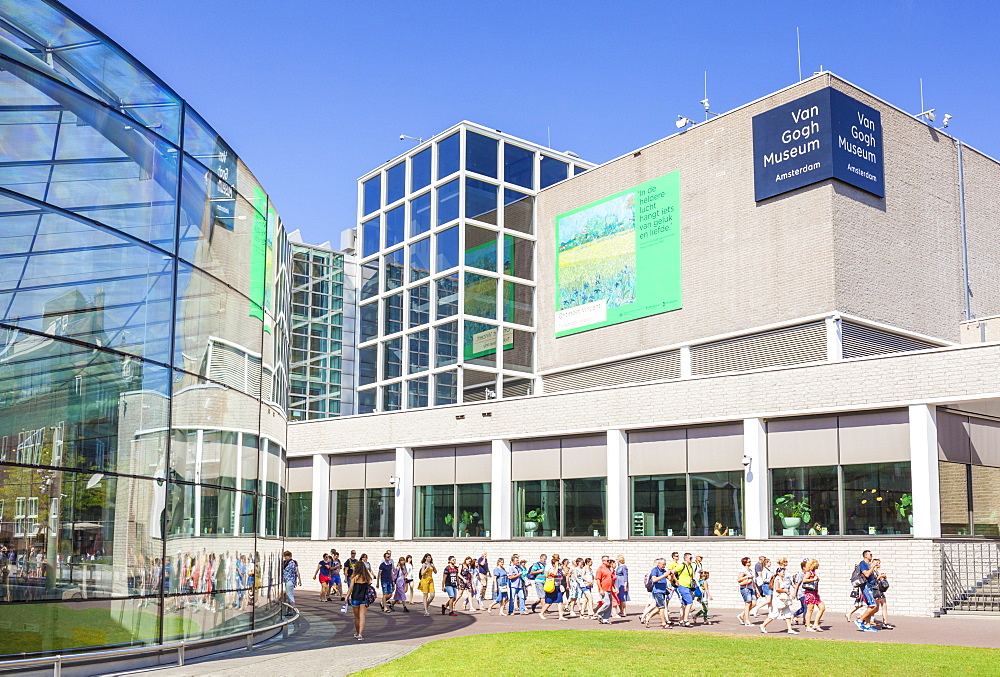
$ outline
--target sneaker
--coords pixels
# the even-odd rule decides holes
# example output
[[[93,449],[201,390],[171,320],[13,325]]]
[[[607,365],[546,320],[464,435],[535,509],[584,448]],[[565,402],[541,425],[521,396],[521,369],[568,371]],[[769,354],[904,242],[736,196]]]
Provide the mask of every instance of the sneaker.
[[[611,624],[610,620],[601,618],[599,622],[602,624]]]
[[[768,631],[767,631],[765,626],[761,625],[760,627],[760,631],[764,634],[768,634]]]
[[[739,615],[736,617],[740,625],[746,625],[742,617],[742,615]]]
[[[790,634],[799,634],[799,631],[796,630],[792,628],[787,631],[789,635]]]
[[[358,641],[362,641],[363,640],[363,636],[359,634],[356,638]]]
[[[857,619],[855,620],[854,621],[855,625],[857,626],[859,630],[864,630],[867,626],[861,621]]]
[[[447,615],[452,616],[456,616],[458,615],[457,612],[453,611],[452,611]]]
[[[879,629],[871,626],[869,625],[864,625],[862,628],[863,631],[868,632],[879,632]]]
[[[430,616],[430,613],[425,611],[423,615],[426,616]]]
[[[447,613],[446,610],[446,605],[442,605],[441,607],[441,611],[442,615],[445,615]]]

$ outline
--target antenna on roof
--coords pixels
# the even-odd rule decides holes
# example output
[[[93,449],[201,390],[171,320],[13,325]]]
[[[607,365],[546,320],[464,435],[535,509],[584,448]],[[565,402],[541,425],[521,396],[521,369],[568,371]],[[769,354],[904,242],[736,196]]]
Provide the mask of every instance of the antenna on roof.
[[[710,111],[710,105],[708,97],[707,84],[707,70],[704,73],[704,99],[700,101],[704,108],[706,121],[708,120],[710,115],[713,116],[719,115]]]
[[[547,126],[547,147],[550,148],[552,147],[551,142],[551,135],[550,126]]]
[[[799,27],[796,27],[797,54],[798,60],[798,71],[799,83],[802,79],[801,50],[800,35]]]

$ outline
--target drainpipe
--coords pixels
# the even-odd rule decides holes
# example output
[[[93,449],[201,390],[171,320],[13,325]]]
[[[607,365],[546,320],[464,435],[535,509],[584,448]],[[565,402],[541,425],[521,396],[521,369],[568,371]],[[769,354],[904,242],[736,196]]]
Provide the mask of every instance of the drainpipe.
[[[962,142],[956,139],[958,155],[958,181],[960,204],[960,220],[962,240],[962,246],[964,281],[965,317],[966,322],[972,319],[968,245],[964,183],[963,148]]]

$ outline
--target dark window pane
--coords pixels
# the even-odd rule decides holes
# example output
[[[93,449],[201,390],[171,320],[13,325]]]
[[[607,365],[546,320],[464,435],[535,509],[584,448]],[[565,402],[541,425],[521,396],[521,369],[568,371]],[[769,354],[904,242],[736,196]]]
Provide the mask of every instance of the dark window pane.
[[[414,486],[415,502],[414,510],[415,528],[414,536],[420,538],[434,537],[441,538],[451,538],[455,536],[454,503],[454,485],[442,485],[438,486]]]
[[[534,334],[509,328],[503,328],[504,337],[503,364],[504,369],[533,373],[533,358]]]
[[[632,519],[631,536],[686,536],[687,512],[687,492],[685,475],[632,477]]]
[[[423,188],[431,183],[431,147],[415,155],[411,159],[411,192],[415,192]]]
[[[401,248],[386,254],[384,258],[385,291],[390,291],[402,286],[404,282],[404,249]]]
[[[497,210],[498,186],[476,179],[468,178],[466,182],[465,213],[466,218],[474,219],[495,225],[497,224]]]
[[[403,321],[403,293],[397,293],[383,299],[384,334],[387,335],[402,331]]]
[[[513,533],[514,537],[560,537],[560,479],[514,482],[514,516]]]
[[[491,483],[457,484],[457,528],[459,537],[469,537],[482,538],[487,537],[490,527]],[[461,459],[457,458],[457,463],[462,463]]]
[[[364,300],[377,296],[379,291],[379,260],[376,258],[363,264],[361,268],[361,299]]]
[[[424,278],[430,275],[431,267],[431,253],[430,238],[426,238],[410,245],[410,281],[416,281]]]
[[[460,162],[460,137],[458,132],[457,132],[437,143],[438,151],[438,167],[437,178],[440,179],[458,171]]]
[[[458,355],[458,322],[447,322],[435,328],[436,337],[435,362],[435,367],[441,367],[457,363]]]
[[[568,537],[604,537],[606,533],[606,478],[588,478],[584,479],[563,479],[563,515],[564,523],[562,535]]]
[[[397,411],[402,409],[402,382],[395,382],[382,387],[383,411]]]
[[[465,265],[496,272],[497,268],[497,232],[471,225],[465,225]]]
[[[437,190],[437,225],[442,225],[458,218],[459,214],[459,182],[457,179],[440,186]]]
[[[358,351],[359,357],[359,384],[361,386],[373,383],[377,380],[377,346],[369,346],[371,347],[362,348]]]
[[[458,314],[458,293],[459,289],[458,274],[436,279],[436,314],[435,319],[444,319]]]
[[[568,174],[568,165],[564,162],[543,155],[540,164],[540,188],[543,189],[567,178]]]
[[[411,288],[409,292],[409,327],[416,327],[430,322],[430,283]]]
[[[943,535],[961,535],[966,536],[970,534],[971,517],[968,487],[969,483],[969,465],[939,461],[938,466],[941,503],[941,527]]]
[[[457,403],[458,399],[457,388],[457,371],[449,371],[440,373],[435,375],[435,398],[434,403],[436,406]]]
[[[906,462],[895,463],[850,465],[842,466],[845,509],[845,535],[877,535],[910,534],[912,517],[912,484],[910,478],[910,464]],[[906,506],[900,504],[904,496],[908,497]]]
[[[363,390],[358,392],[358,414],[365,414],[372,413],[375,409],[377,405],[377,390],[373,388],[368,390]]]
[[[335,509],[334,537],[341,538],[358,538],[363,537],[364,514],[363,510],[364,502],[364,489],[352,489],[350,490],[337,490],[333,492]]]
[[[364,342],[370,340],[378,336],[378,302],[361,306],[360,311],[360,332],[359,341]]]
[[[387,170],[386,175],[387,186],[386,187],[386,200],[387,204],[391,204],[404,197],[406,192],[405,179],[405,162],[401,162]]]
[[[811,531],[815,535],[839,535],[838,474],[836,466],[771,469],[772,521],[772,534],[785,536],[808,535]]]
[[[498,150],[498,141],[471,131],[467,131],[466,138],[466,170],[493,178],[497,178]]]
[[[381,205],[381,176],[377,175],[363,183],[363,215],[367,215],[379,209]]]
[[[587,168],[579,165],[575,165],[574,170],[574,176],[582,173],[588,170],[587,169]]]
[[[441,272],[458,266],[459,262],[458,252],[459,238],[458,226],[444,230],[436,235],[436,259],[435,272]]]
[[[427,407],[429,402],[429,377],[425,376],[420,378],[412,379],[407,382],[407,408],[411,409]]]
[[[534,181],[534,152],[520,147],[504,143],[504,181],[518,185],[528,189],[533,189]]]
[[[380,218],[378,217],[364,223],[362,227],[362,256],[365,257],[375,254],[381,249],[380,232]]]
[[[385,247],[390,247],[402,242],[405,238],[405,207],[402,205],[385,213],[386,225]]]
[[[431,228],[431,194],[428,192],[410,201],[410,236],[415,236],[427,231]]]
[[[408,365],[408,373],[413,374],[425,371],[429,368],[430,352],[430,331],[427,329],[412,333],[408,337],[409,342]]]
[[[294,538],[309,538],[311,534],[312,500],[312,492],[289,492],[287,500],[288,521],[287,536]]]
[[[529,234],[533,233],[533,211],[534,197],[508,189],[504,189],[504,227],[513,230]]]
[[[403,346],[401,337],[399,337],[383,342],[383,359],[384,361],[382,378],[386,380],[400,377],[402,374],[402,352]]]
[[[691,506],[691,536],[714,536],[717,532],[735,536],[743,533],[742,514],[743,471],[730,471],[728,472],[690,474]]]

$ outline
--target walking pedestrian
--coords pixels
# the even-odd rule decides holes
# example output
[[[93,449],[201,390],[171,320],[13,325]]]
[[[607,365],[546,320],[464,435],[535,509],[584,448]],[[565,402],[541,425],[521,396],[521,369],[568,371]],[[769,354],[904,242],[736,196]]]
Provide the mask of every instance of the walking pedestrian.
[[[772,601],[768,616],[760,626],[762,633],[767,634],[766,626],[776,619],[785,620],[787,634],[799,634],[792,626],[791,621],[793,615],[792,604],[793,599],[791,590],[792,586],[791,577],[786,571],[787,559],[782,557],[778,562],[778,567],[769,582],[769,587],[772,591]]]
[[[498,558],[496,565],[493,571],[494,589],[493,594],[493,601],[487,609],[488,614],[491,614],[493,609],[499,606],[501,616],[508,615],[506,610],[507,602],[509,595],[510,585],[503,558]]]
[[[670,574],[666,567],[666,560],[658,557],[648,575],[648,588],[652,597],[653,609],[642,613],[641,622],[647,627],[652,616],[659,615],[661,622],[661,627],[665,629],[670,625],[666,612],[667,580]]]
[[[750,557],[743,557],[741,560],[742,569],[737,576],[737,582],[742,600],[744,604],[744,610],[736,617],[741,625],[751,625],[750,614],[757,596],[754,572],[750,565],[751,561]]]
[[[355,631],[354,636],[359,641],[363,640],[363,634],[365,626],[367,609],[374,595],[371,573],[367,566],[355,566],[349,584],[347,595],[349,603],[353,610]],[[362,555],[362,560],[366,560],[366,556]]]
[[[888,622],[887,598],[885,594],[889,588],[889,584],[886,573],[881,569],[881,561],[878,559],[873,559],[873,564],[877,572],[874,586],[876,601],[881,614],[881,620],[879,623],[879,629],[894,629],[894,626]]]
[[[336,591],[335,595],[340,597],[340,601],[344,601],[345,598],[342,586],[343,577],[345,574],[341,560],[339,558],[339,554],[335,549],[331,549],[330,553],[331,557],[330,592]]]
[[[596,618],[595,609],[596,605],[593,588],[594,584],[594,579],[593,562],[592,558],[585,558],[581,572],[581,591],[583,602],[582,618]]]
[[[618,565],[615,571],[617,586],[618,609],[617,616],[620,618],[626,618],[626,603],[630,601],[629,590],[629,572],[624,555],[618,556]]]
[[[413,584],[414,580],[414,568],[412,555],[408,554],[405,559],[405,574],[406,592],[408,597],[411,602],[415,600],[414,588]]]
[[[819,579],[818,570],[819,564],[817,560],[811,559],[805,564],[805,573],[801,586],[803,593],[804,602],[807,608],[805,619],[806,631],[821,632],[820,622],[826,608],[819,595]]]
[[[524,570],[519,563],[519,558],[517,554],[513,554],[506,571],[509,583],[509,593],[508,614],[513,615],[517,606],[519,614],[525,615],[527,612],[525,606],[525,591]]]
[[[610,624],[610,618],[613,606],[613,601],[612,597],[615,586],[615,577],[614,570],[611,559],[608,555],[603,555],[600,567],[595,574],[595,581],[601,596],[600,602],[595,610],[595,615],[598,616],[600,624]]]
[[[527,575],[527,579],[533,583],[536,595],[536,600],[531,606],[531,612],[535,613],[538,605],[544,601],[544,575],[547,565],[547,555],[543,553],[539,557],[539,559],[528,568]]]
[[[286,601],[290,607],[295,605],[294,592],[295,585],[301,585],[301,578],[296,560],[292,559],[292,552],[285,550],[283,554],[282,577],[284,584]],[[292,616],[294,612],[290,608],[285,615]]]
[[[800,563],[800,570],[796,572],[792,577],[792,583],[793,587],[792,592],[793,598],[800,606],[794,611],[793,618],[793,625],[798,622],[806,626],[807,622],[805,617],[807,610],[807,606],[804,600],[804,591],[801,586],[805,576],[806,566],[811,558],[804,558]]]
[[[380,600],[382,611],[387,613],[392,611],[392,605],[391,598],[394,593],[395,587],[393,576],[394,565],[391,558],[391,551],[386,551],[383,556],[383,561],[379,564],[378,571],[378,580],[381,591],[381,598]]]
[[[475,597],[481,611],[486,607],[486,601],[488,594],[490,575],[490,569],[487,555],[484,551],[476,561],[474,581],[475,589]]]
[[[554,554],[545,572],[543,585],[544,595],[544,606],[540,614],[540,618],[545,619],[545,614],[550,608],[552,604],[556,604],[559,613],[558,620],[568,620],[564,614],[564,599],[566,575],[560,555]]]
[[[406,589],[407,585],[406,580],[406,561],[405,557],[400,557],[392,573],[395,587],[393,598],[393,607],[396,602],[402,603],[403,612],[410,612],[406,605],[407,599]]]
[[[318,564],[312,580],[319,579],[320,587],[319,601],[324,602],[329,601],[329,597],[331,574],[332,567],[330,555],[324,552],[321,560]]]
[[[459,600],[464,601],[463,610],[466,611],[471,610],[476,611],[475,602],[475,584],[474,580],[475,572],[475,566],[472,556],[467,556],[463,561],[459,569],[458,586]]]
[[[757,586],[758,598],[758,602],[752,611],[751,616],[755,618],[764,607],[770,608],[772,593],[770,582],[773,577],[773,573],[770,568],[771,562],[765,555],[760,555],[758,563],[754,564],[755,584]]]
[[[869,623],[878,608],[878,604],[875,598],[874,584],[877,579],[876,569],[872,566],[872,554],[869,549],[862,552],[862,559],[857,566],[855,571],[861,584],[859,588],[859,601],[863,602],[862,606],[866,607],[860,618],[854,621],[860,630],[868,632],[877,632],[878,628],[873,627]],[[856,577],[852,576],[852,580]]]
[[[443,574],[442,585],[448,597],[448,602],[442,606],[442,615],[448,614],[453,616],[457,615],[455,608],[458,595],[459,577],[459,570],[457,565],[455,556],[449,556],[446,567],[444,569]]]
[[[419,580],[418,589],[422,592],[423,596],[422,602],[424,609],[424,616],[430,616],[429,608],[434,599],[435,593],[433,577],[437,572],[431,554],[427,553],[422,557],[419,573]]]
[[[682,603],[681,613],[679,624],[685,627],[689,627],[693,626],[693,622],[689,619],[690,611],[694,598],[692,592],[692,587],[694,582],[693,575],[693,561],[691,553],[685,553],[680,567],[674,569],[677,573],[677,591]]]
[[[356,566],[359,560],[357,559],[355,550],[351,550],[349,558],[344,561],[344,580],[349,583],[352,576],[354,567]]]

